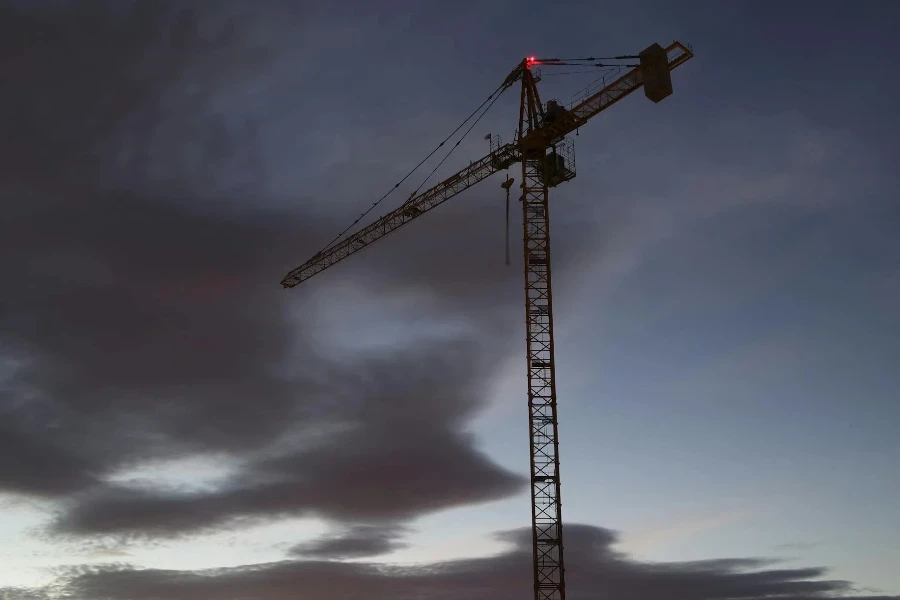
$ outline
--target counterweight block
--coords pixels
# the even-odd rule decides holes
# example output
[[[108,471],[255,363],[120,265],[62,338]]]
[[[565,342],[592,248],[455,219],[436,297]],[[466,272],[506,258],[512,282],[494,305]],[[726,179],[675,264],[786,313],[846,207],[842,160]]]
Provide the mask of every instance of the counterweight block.
[[[667,97],[673,93],[672,82],[667,53],[658,43],[654,43],[639,54],[641,72],[642,74],[644,91],[647,98],[656,103]]]

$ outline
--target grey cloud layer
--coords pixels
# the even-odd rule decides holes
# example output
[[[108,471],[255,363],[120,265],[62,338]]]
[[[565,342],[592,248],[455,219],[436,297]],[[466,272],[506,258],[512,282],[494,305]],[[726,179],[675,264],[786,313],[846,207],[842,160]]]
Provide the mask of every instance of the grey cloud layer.
[[[511,550],[491,558],[452,561],[415,567],[394,567],[357,562],[287,561],[239,568],[197,572],[139,570],[128,567],[83,567],[58,580],[53,591],[70,600],[106,597],[112,600],[190,600],[206,598],[270,600],[320,598],[346,599],[364,597],[374,600],[404,598],[471,600],[488,597],[503,600],[526,597],[530,591],[530,530],[516,530],[501,537],[511,543]],[[828,572],[819,568],[783,568],[775,561],[760,559],[730,559],[675,563],[640,563],[613,550],[617,535],[606,529],[572,524],[566,528],[570,558],[567,562],[568,593],[577,598],[621,598],[625,600],[712,600],[740,598],[751,600],[776,597],[786,600],[812,600],[856,597],[868,600],[890,600],[897,596],[860,596],[848,582],[822,579]],[[40,592],[8,590],[5,598],[16,600],[45,597]]]
[[[407,531],[404,527],[392,524],[382,526],[357,526],[304,543],[299,544],[290,549],[290,554],[300,557],[319,559],[339,559],[372,557],[390,553],[407,546],[401,539]]]
[[[445,265],[389,245],[366,266],[345,273],[384,271],[382,281],[432,297],[437,318],[465,315],[469,307],[487,305],[487,309],[467,316],[480,323],[477,331],[403,348],[351,351],[338,358],[322,356],[308,330],[315,316],[302,292],[287,293],[277,285],[285,270],[314,250],[313,243],[348,215],[304,214],[303,200],[291,211],[268,210],[257,125],[251,117],[238,122],[215,108],[224,90],[239,89],[270,62],[277,43],[261,44],[253,35],[254,18],[227,19],[226,9],[194,15],[169,3],[137,2],[132,9],[81,5],[60,11],[4,7],[0,21],[5,71],[14,81],[2,98],[3,126],[0,195],[4,203],[0,263],[6,280],[0,326],[6,371],[0,391],[0,489],[60,499],[62,512],[54,527],[59,532],[174,535],[245,519],[305,513],[356,521],[406,518],[454,505],[500,498],[520,490],[523,480],[482,456],[463,428],[487,400],[485,381],[506,350],[506,325],[519,319],[496,320],[496,284],[479,265],[478,254],[456,245]],[[246,465],[218,490],[201,494],[126,489],[102,482],[107,475],[148,461],[211,452],[230,454]],[[223,186],[237,171],[246,177],[239,186]],[[324,443],[317,441],[322,430],[339,431]],[[255,208],[234,200],[258,197]],[[501,278],[515,276],[497,261]]]

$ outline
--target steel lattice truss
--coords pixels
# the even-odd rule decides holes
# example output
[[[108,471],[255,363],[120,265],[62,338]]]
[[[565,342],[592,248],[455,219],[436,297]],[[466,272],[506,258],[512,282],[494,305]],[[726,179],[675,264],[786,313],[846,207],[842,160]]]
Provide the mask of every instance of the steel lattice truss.
[[[548,190],[543,178],[544,152],[522,161],[523,185],[522,206],[523,210],[528,382],[531,447],[531,486],[532,504],[535,596],[537,600],[563,600],[565,596],[558,447],[552,304]]]

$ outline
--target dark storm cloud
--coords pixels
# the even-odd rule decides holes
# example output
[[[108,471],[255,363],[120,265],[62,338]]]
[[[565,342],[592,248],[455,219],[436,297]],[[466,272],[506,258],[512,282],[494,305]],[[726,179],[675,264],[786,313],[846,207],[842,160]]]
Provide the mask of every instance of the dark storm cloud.
[[[489,597],[504,600],[526,597],[532,590],[530,531],[517,531],[502,537],[515,543],[509,551],[493,557],[453,561],[414,567],[402,567],[361,563],[314,561],[288,561],[244,567],[197,572],[168,571],[122,567],[81,567],[58,581],[55,590],[71,600],[102,598],[129,600],[190,600],[206,598],[276,600],[291,598],[365,598],[378,599],[415,598],[467,600]],[[567,591],[573,598],[620,598],[624,600],[697,600],[782,598],[786,600],[809,600],[857,597],[872,600],[898,597],[858,596],[850,582],[821,579],[828,571],[820,568],[776,568],[776,561],[756,559],[727,559],[677,563],[646,563],[633,561],[610,548],[617,538],[613,532],[595,527],[574,525],[567,527]],[[32,598],[12,592],[6,593],[9,600]]]
[[[66,449],[48,440],[52,433],[45,430],[13,427],[13,423],[4,420],[0,425],[0,486],[10,486],[17,490],[36,495],[47,495],[52,496],[74,491],[96,483],[90,471],[91,464],[84,459],[73,454]],[[6,403],[6,399],[0,396],[0,402]]]
[[[135,176],[146,183],[152,153],[160,148],[173,116],[187,134],[167,149],[181,158],[185,149],[198,149],[223,159],[234,141],[226,138],[223,117],[204,112],[212,96],[223,87],[260,68],[272,57],[266,50],[246,39],[247,26],[238,27],[239,20],[223,11],[201,31],[196,13],[175,3],[139,1],[127,3],[61,3],[58,10],[39,3],[0,7],[0,50],[5,82],[2,104],[3,178],[5,187],[17,183],[31,187],[36,181],[56,190],[75,184],[110,186]],[[198,174],[209,174],[208,163]],[[170,175],[184,176],[188,171]]]
[[[254,28],[262,18],[281,23],[270,31],[303,34],[300,14],[273,3],[264,11],[231,11],[237,3],[200,4],[137,2],[72,4],[61,10],[24,5],[0,7],[0,41],[6,87],[0,101],[0,195],[5,209],[0,234],[0,265],[4,278],[0,327],[3,355],[0,490],[59,498],[63,511],[56,525],[60,532],[172,534],[245,519],[303,513],[359,521],[396,520],[463,503],[499,498],[520,489],[522,481],[484,457],[463,429],[486,400],[486,381],[508,345],[492,308],[519,304],[516,286],[507,300],[496,298],[495,266],[480,270],[478,247],[455,244],[444,262],[410,251],[411,237],[369,263],[397,287],[430,295],[438,317],[466,315],[480,323],[477,332],[411,346],[324,357],[308,331],[315,315],[305,294],[284,292],[278,279],[334,231],[339,219],[298,202],[290,212],[265,208],[281,202],[267,197],[261,136],[264,115],[234,115],[222,108],[253,86],[279,53],[285,40],[259,38]],[[105,475],[148,461],[211,452],[229,454],[245,465],[215,492],[183,493],[131,489],[103,483]],[[498,272],[512,280],[498,247]],[[370,186],[360,183],[359,197],[371,197]],[[512,312],[507,321],[518,325],[520,313]]]
[[[113,533],[171,535],[227,523],[235,518],[259,518],[267,515],[310,514],[341,520],[389,520],[414,516],[445,507],[502,497],[519,490],[523,480],[497,467],[475,449],[473,440],[459,430],[482,401],[471,381],[481,381],[478,349],[465,341],[432,349],[415,349],[415,356],[397,352],[349,364],[346,372],[336,373],[332,393],[340,399],[339,405],[315,425],[339,428],[328,440],[250,462],[224,486],[212,492],[196,493],[153,492],[107,487],[91,490],[75,498],[74,507],[56,524],[59,531],[79,533]],[[390,365],[404,365],[404,370],[392,371]],[[465,383],[450,386],[452,380]]]
[[[408,530],[400,526],[390,524],[383,526],[356,526],[334,534],[327,535],[306,543],[298,544],[289,550],[289,554],[300,557],[324,559],[339,559],[373,557],[389,553],[408,546],[400,540]]]

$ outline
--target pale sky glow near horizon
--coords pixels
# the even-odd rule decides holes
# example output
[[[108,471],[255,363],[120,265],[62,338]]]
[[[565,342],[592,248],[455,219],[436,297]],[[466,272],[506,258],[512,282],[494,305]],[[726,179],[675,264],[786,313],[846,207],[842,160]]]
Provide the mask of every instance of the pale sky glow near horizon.
[[[97,2],[0,0],[0,206],[0,262],[5,281],[0,308],[0,600],[275,600],[319,598],[506,599],[531,597],[530,513],[520,213],[514,201],[510,231],[512,266],[504,265],[504,196],[501,173],[291,291],[278,282],[369,207],[466,117],[524,56],[632,55],[654,42],[688,41],[697,55],[673,72],[674,95],[655,105],[638,91],[593,119],[575,138],[577,178],[550,192],[562,489],[570,600],[900,599],[900,368],[900,120],[896,71],[898,4],[714,2],[445,2],[159,1]],[[500,99],[425,187],[488,153],[486,133],[511,141],[519,102],[517,87]],[[543,68],[542,97],[564,100],[596,76]],[[436,163],[431,160],[369,216],[382,215],[405,200]]]

